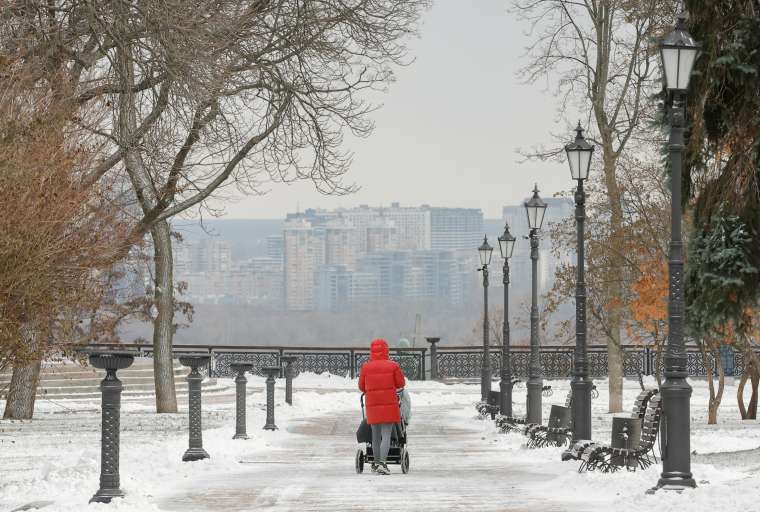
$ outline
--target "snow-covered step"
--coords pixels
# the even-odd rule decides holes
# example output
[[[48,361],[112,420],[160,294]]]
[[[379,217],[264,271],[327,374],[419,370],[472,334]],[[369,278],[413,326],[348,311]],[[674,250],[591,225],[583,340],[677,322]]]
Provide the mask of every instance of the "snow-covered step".
[[[100,383],[105,376],[105,371],[97,369],[74,362],[48,363],[42,370],[37,393],[37,398],[60,399],[87,399],[100,397]],[[118,371],[118,376],[124,386],[123,396],[149,396],[154,394],[154,383],[153,360],[148,358],[137,358],[132,367]],[[190,370],[175,360],[173,371],[175,378],[175,388],[178,394],[187,394],[188,390],[185,378]],[[4,397],[10,382],[11,376],[10,372],[0,373],[0,399]],[[206,379],[202,385],[205,390],[212,390],[217,384],[215,379]]]
[[[102,380],[102,376],[93,373],[80,377],[75,377],[59,375],[49,375],[41,378],[39,384],[42,387],[60,387],[70,385],[76,385],[80,386],[85,385],[99,385]],[[129,374],[119,375],[119,379],[125,384],[141,384],[154,382],[154,377],[152,373],[146,373],[141,375]],[[175,381],[185,380],[184,379],[188,372],[181,370],[174,370]],[[4,376],[0,381],[0,386],[10,383],[10,376]]]

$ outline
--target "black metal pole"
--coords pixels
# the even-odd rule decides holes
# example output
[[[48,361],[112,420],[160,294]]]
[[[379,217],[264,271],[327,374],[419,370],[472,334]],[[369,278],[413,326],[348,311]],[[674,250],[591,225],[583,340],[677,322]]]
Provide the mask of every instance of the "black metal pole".
[[[539,318],[538,310],[537,275],[538,252],[539,244],[537,229],[531,229],[530,234],[531,257],[532,263],[532,297],[530,319],[531,324],[530,341],[531,347],[529,369],[529,379],[527,383],[527,408],[526,423],[533,423],[540,424],[542,420],[542,391],[543,385],[540,355],[538,326]]]
[[[239,362],[241,363],[233,363],[229,366],[238,373],[235,380],[236,384],[236,432],[232,439],[248,439],[246,424],[246,390],[247,380],[245,376],[245,371],[251,371],[253,367],[252,363]]]
[[[101,467],[99,488],[89,502],[110,503],[113,498],[124,497],[125,493],[120,487],[119,459],[120,445],[120,400],[123,387],[116,374],[117,370],[129,367],[135,356],[115,353],[90,354],[90,363],[97,368],[106,369],[106,375],[100,385],[102,396],[101,447]]]
[[[281,356],[281,362],[285,363],[285,367],[283,372],[285,379],[285,400],[288,405],[292,405],[292,383],[295,372],[293,367],[293,363],[297,360],[297,356]]]
[[[268,430],[277,430],[278,428],[275,423],[275,405],[274,401],[275,383],[275,377],[281,372],[281,367],[264,367],[263,370],[267,375],[266,384],[266,391],[267,395],[266,400],[266,422],[263,429]]]
[[[572,422],[573,442],[583,439],[591,439],[591,392],[593,384],[588,371],[587,342],[585,264],[584,226],[586,217],[585,208],[586,195],[583,186],[583,180],[579,180],[575,195],[576,208],[575,213],[577,228],[577,270],[576,293],[576,340],[571,388],[572,392]]]
[[[437,352],[437,344],[441,339],[438,337],[427,337],[426,339],[429,344],[430,342],[430,366],[431,380],[437,380],[439,377],[438,369]]]
[[[183,461],[194,461],[209,458],[209,454],[204,450],[202,442],[202,435],[201,386],[204,376],[199,372],[199,368],[208,364],[209,358],[208,354],[201,356],[183,356],[179,358],[181,363],[185,366],[189,366],[191,370],[186,379],[188,383],[188,391],[189,397],[188,401],[189,433],[189,446],[182,458]]]
[[[489,284],[488,277],[488,269],[487,265],[483,265],[482,269],[483,275],[484,303],[483,334],[483,350],[481,384],[481,401],[487,404],[491,388],[491,366],[489,344],[488,298],[488,288]]]
[[[509,314],[509,286],[510,282],[509,273],[509,265],[508,258],[504,258],[503,271],[504,302],[503,311],[503,335],[501,359],[500,390],[500,414],[511,417],[513,415],[512,410],[512,380],[510,354],[510,337]]]
[[[687,375],[686,356],[683,335],[684,302],[683,263],[683,246],[681,234],[681,199],[682,155],[684,147],[684,127],[685,123],[684,98],[683,93],[676,93],[671,111],[671,129],[669,145],[671,169],[671,234],[669,272],[669,333],[665,359],[665,380],[660,389],[663,408],[661,433],[662,445],[662,473],[656,488],[679,489],[696,487],[690,468],[690,397],[693,390],[686,380]]]

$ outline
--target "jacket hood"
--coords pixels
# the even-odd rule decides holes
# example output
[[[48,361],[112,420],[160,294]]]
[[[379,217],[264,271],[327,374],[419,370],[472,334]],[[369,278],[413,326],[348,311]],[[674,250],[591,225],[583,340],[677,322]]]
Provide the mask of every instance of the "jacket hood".
[[[389,349],[388,345],[386,341],[382,339],[376,339],[371,343],[370,352],[370,360],[376,360],[389,359]]]

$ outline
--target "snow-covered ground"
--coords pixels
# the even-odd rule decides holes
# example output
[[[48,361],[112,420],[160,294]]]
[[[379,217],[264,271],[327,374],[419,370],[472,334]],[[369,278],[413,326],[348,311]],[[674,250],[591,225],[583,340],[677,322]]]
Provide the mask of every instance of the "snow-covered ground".
[[[478,385],[410,382],[414,411],[409,431],[412,471],[406,476],[395,466],[390,477],[354,473],[355,430],[361,416],[356,381],[328,375],[300,375],[294,384],[294,406],[285,405],[282,381],[277,386],[276,432],[264,431],[264,379],[248,377],[248,440],[234,440],[234,397],[231,384],[228,391],[209,395],[204,401],[204,446],[212,458],[192,463],[180,462],[187,445],[186,402],[180,415],[155,415],[149,399],[128,399],[122,403],[121,484],[128,496],[109,505],[86,504],[97,488],[100,462],[99,403],[91,401],[39,401],[34,422],[0,421],[0,511],[5,512],[36,501],[48,511],[113,510],[123,511],[184,510],[449,510],[591,511],[597,506],[616,511],[714,511],[717,507],[736,510],[760,510],[760,489],[756,484],[760,463],[760,425],[755,421],[740,421],[733,386],[727,387],[717,426],[706,426],[707,387],[705,381],[693,380],[692,427],[693,473],[700,487],[680,494],[660,492],[652,496],[643,493],[657,482],[661,467],[656,465],[646,471],[578,474],[576,462],[561,463],[559,448],[525,449],[521,434],[498,434],[492,421],[476,419],[473,404],[479,396]],[[608,442],[612,415],[607,414],[606,381],[596,381],[601,395],[594,402],[594,438]],[[546,418],[551,404],[563,404],[568,387],[568,381],[550,381],[555,393],[544,401]],[[624,406],[629,409],[640,389],[636,381],[626,381]],[[515,387],[515,414],[524,413],[525,387]]]

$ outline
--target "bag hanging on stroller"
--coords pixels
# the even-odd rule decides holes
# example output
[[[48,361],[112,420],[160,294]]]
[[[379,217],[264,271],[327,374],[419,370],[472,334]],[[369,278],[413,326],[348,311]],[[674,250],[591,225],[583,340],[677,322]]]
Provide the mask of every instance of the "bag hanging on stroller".
[[[363,418],[356,432],[357,443],[372,443],[372,433],[371,426],[367,422],[366,418]]]

